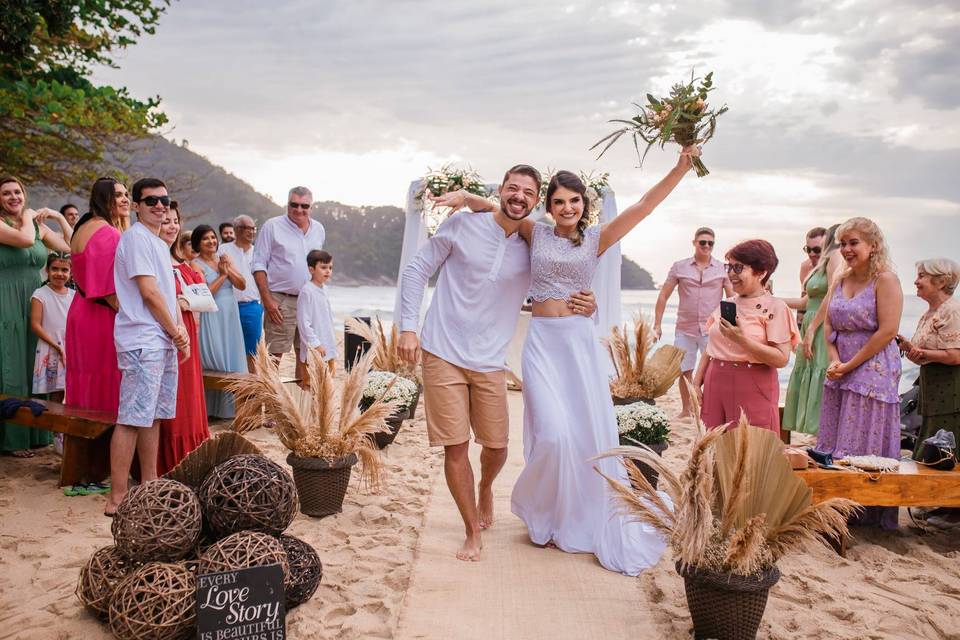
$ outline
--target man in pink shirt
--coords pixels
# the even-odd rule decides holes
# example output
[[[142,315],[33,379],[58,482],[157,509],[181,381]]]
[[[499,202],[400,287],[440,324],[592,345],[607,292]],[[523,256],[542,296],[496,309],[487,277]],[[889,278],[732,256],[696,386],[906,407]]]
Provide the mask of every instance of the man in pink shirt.
[[[693,242],[694,255],[673,264],[661,289],[655,307],[654,336],[657,341],[662,335],[661,325],[667,301],[679,285],[679,296],[674,345],[685,352],[681,367],[683,377],[690,380],[696,367],[698,353],[704,353],[707,343],[706,321],[719,304],[722,298],[733,294],[733,288],[726,274],[723,263],[711,257],[715,242],[715,232],[706,226],[696,230]],[[688,393],[685,384],[680,384],[682,405],[681,418],[690,416],[692,412]]]

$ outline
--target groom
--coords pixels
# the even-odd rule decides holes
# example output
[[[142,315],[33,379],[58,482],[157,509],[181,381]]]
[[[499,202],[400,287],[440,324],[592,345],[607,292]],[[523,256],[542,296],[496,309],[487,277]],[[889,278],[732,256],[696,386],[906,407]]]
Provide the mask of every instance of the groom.
[[[509,430],[505,374],[506,355],[530,281],[529,249],[517,232],[521,222],[538,205],[541,181],[540,172],[528,165],[517,165],[508,170],[499,189],[500,203],[497,211],[480,213],[458,212],[449,217],[403,271],[401,279],[400,356],[413,364],[422,353],[424,400],[430,446],[443,446],[445,478],[465,524],[466,538],[456,557],[461,560],[478,561],[481,549],[481,531],[494,523],[492,483],[506,461]],[[419,312],[427,282],[439,270],[439,279],[418,341]],[[477,443],[481,445],[481,476],[475,493],[473,471],[468,456],[471,426]],[[592,292],[575,293],[569,304],[574,311],[590,317],[596,308]]]

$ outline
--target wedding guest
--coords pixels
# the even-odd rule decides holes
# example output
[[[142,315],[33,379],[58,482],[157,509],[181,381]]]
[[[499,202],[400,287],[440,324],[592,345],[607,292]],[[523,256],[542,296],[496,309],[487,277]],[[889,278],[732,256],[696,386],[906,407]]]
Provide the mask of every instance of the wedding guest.
[[[824,240],[826,233],[826,229],[822,227],[814,227],[807,232],[805,239],[805,244],[802,250],[808,257],[800,264],[799,274],[801,286],[801,297],[805,294],[803,287],[807,278],[812,271],[819,263],[824,246]],[[801,324],[805,313],[804,309],[798,309],[797,314],[797,319],[798,325]]]
[[[902,312],[903,296],[900,283],[892,268],[883,234],[874,221],[856,216],[844,222],[837,231],[841,254],[848,267],[828,294],[824,333],[827,337],[829,358],[821,412],[817,449],[831,454],[837,459],[850,455],[873,455],[896,459],[900,456],[900,401],[898,393],[901,365],[895,339]],[[897,528],[897,512],[895,508],[867,509],[860,524],[877,524],[886,529]]]
[[[242,215],[233,220],[237,238],[234,242],[221,245],[219,253],[228,255],[239,273],[243,276],[247,286],[241,290],[234,287],[234,294],[237,300],[249,372],[253,372],[253,358],[263,330],[263,308],[260,301],[260,294],[256,286],[251,269],[254,250],[254,240],[256,233],[256,224],[250,216]]]
[[[220,236],[221,243],[224,244],[235,242],[235,230],[233,222],[224,222],[219,225],[218,229]]]
[[[733,294],[733,288],[721,262],[711,256],[715,243],[715,232],[707,226],[696,230],[693,240],[694,256],[677,261],[672,265],[656,302],[653,332],[656,341],[662,337],[661,325],[667,302],[675,289],[679,286],[679,296],[674,345],[684,351],[681,367],[682,376],[689,381],[697,364],[698,355],[704,352],[707,342],[706,322],[725,294],[729,297]],[[691,416],[691,405],[686,385],[681,382],[680,387],[682,408],[679,418]]]
[[[203,276],[185,262],[179,254],[178,247],[182,218],[178,205],[175,209],[173,200],[161,226],[159,236],[169,247],[169,253],[174,272],[175,287],[184,327],[189,339],[190,357],[178,363],[177,391],[175,417],[161,420],[157,462],[157,474],[162,476],[179,464],[183,458],[210,437],[208,424],[201,363],[198,330],[199,315],[191,310],[187,301],[182,295],[184,286],[203,283]]]
[[[48,249],[69,252],[69,247],[61,235],[51,230],[44,222],[48,218],[56,220],[65,229],[71,229],[62,215],[48,209],[33,210],[27,207],[27,193],[22,181],[12,176],[0,177],[0,290],[0,361],[2,368],[0,375],[0,393],[25,398],[30,396],[36,338],[30,330],[30,297],[41,284],[40,270],[45,264]],[[31,448],[48,445],[52,440],[48,431],[8,424],[0,420],[0,440],[3,452],[19,457],[33,457]]]
[[[164,219],[168,215],[169,197],[164,182],[154,178],[144,178],[133,184],[132,197],[137,213],[137,222],[123,234],[117,247],[114,274],[119,309],[114,328],[117,357],[122,376],[117,422],[112,435],[110,452],[111,488],[104,514],[112,517],[126,493],[134,452],[138,455],[141,482],[157,479],[157,459],[160,430],[158,421],[175,417],[176,407],[178,350],[181,361],[190,358],[190,343],[177,303],[173,272],[167,245],[157,237]]]
[[[30,325],[34,335],[38,338],[34,362],[32,392],[38,395],[48,395],[50,400],[62,403],[65,386],[66,356],[65,343],[66,317],[76,291],[66,287],[70,279],[71,263],[69,254],[54,251],[48,255],[46,263],[47,281],[32,294],[30,309]]]
[[[928,303],[928,309],[921,317],[913,337],[909,341],[900,336],[900,348],[913,363],[920,365],[918,408],[923,420],[912,457],[919,460],[924,440],[943,428],[952,432],[960,445],[960,301],[953,297],[960,279],[960,265],[955,261],[945,258],[923,260],[916,263],[917,275],[914,283],[919,297]]]
[[[248,369],[244,354],[244,346],[237,301],[233,292],[234,288],[244,289],[247,284],[228,255],[217,256],[218,242],[216,233],[209,225],[199,225],[191,234],[191,245],[198,256],[193,262],[193,266],[203,275],[218,307],[218,311],[205,313],[200,326],[200,353],[203,369],[224,372],[246,373]],[[210,390],[205,392],[208,415],[231,420],[235,414],[233,395],[225,391]]]
[[[263,224],[254,250],[252,270],[264,309],[264,329],[265,339],[269,352],[278,359],[292,348],[299,352],[300,337],[296,327],[296,299],[300,290],[310,277],[306,264],[306,257],[310,250],[322,250],[326,232],[322,224],[312,219],[309,213],[312,203],[312,192],[305,187],[299,186],[289,190],[286,215],[274,217]],[[302,374],[302,367],[297,353],[297,374]]]
[[[736,305],[735,325],[722,318],[720,309],[715,310],[706,323],[708,338],[706,357],[702,359],[693,382],[698,391],[702,388],[702,421],[709,428],[737,421],[743,411],[751,425],[770,429],[779,435],[780,425],[778,406],[779,396],[778,370],[788,364],[790,351],[799,343],[799,332],[794,318],[785,303],[768,292],[764,287],[779,263],[772,245],[765,240],[755,239],[739,243],[727,252],[725,267],[736,295],[729,301]]]
[[[821,407],[826,370],[829,363],[826,343],[823,332],[823,324],[827,308],[822,304],[827,293],[845,267],[845,263],[839,253],[839,245],[835,233],[839,225],[832,225],[824,237],[825,247],[815,266],[804,282],[804,294],[801,298],[783,299],[790,308],[806,311],[801,327],[802,344],[798,347],[786,394],[782,427],[788,430],[811,434],[816,434],[819,428]]]
[[[80,217],[79,210],[77,206],[71,203],[67,203],[60,208],[60,213],[63,215],[67,222],[71,227],[75,227]]]
[[[325,286],[333,272],[333,257],[327,251],[313,250],[308,253],[306,260],[311,278],[300,290],[297,305],[297,326],[301,338],[300,359],[303,364],[307,362],[308,349],[312,348],[317,349],[322,359],[327,363],[331,373],[335,373],[335,361],[337,354],[332,312]],[[301,380],[301,386],[308,388],[308,379]]]
[[[193,250],[191,241],[192,235],[192,231],[182,231],[179,241],[179,251],[182,258],[188,263],[190,263],[197,258],[197,253]]]
[[[115,255],[122,231],[129,225],[130,201],[125,185],[112,178],[100,178],[92,185],[88,212],[79,220],[71,242],[72,275],[78,289],[68,312],[65,339],[66,351],[71,354],[71,366],[66,370],[65,405],[115,414],[118,409],[121,376],[114,341],[115,320],[118,307],[114,276]]]

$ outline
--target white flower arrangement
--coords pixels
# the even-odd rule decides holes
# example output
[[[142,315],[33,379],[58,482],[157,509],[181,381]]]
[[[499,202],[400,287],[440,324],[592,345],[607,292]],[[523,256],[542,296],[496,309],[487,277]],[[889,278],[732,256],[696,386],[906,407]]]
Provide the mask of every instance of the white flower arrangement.
[[[615,406],[618,426],[618,433],[622,442],[626,444],[634,444],[639,443],[650,445],[667,443],[670,431],[668,418],[663,410],[658,407],[642,402],[632,404]]]
[[[609,173],[580,172],[579,176],[586,189],[586,195],[589,201],[588,226],[591,226],[599,222],[603,199],[603,191],[609,187]],[[540,200],[545,207],[546,193],[549,183],[556,171],[549,170],[543,173],[544,179],[541,185]]]
[[[458,169],[448,164],[437,170],[428,169],[427,174],[422,177],[422,185],[416,193],[414,199],[415,206],[426,221],[428,234],[432,235],[445,217],[438,214],[430,200],[426,197],[428,193],[437,196],[463,189],[470,193],[486,197],[490,195],[484,182],[477,172],[471,168],[463,169]]]
[[[361,404],[365,406],[371,404],[378,399],[388,402],[394,400],[398,400],[401,407],[408,407],[412,402],[417,392],[417,386],[415,382],[391,372],[379,371],[372,371],[368,374],[363,391]],[[396,379],[392,387],[389,385]]]

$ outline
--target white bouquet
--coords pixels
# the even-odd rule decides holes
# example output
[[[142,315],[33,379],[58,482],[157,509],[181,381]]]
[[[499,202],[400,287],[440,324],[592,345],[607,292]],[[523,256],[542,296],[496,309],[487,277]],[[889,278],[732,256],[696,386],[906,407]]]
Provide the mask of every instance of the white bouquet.
[[[361,406],[365,408],[380,398],[385,402],[398,400],[400,406],[405,408],[410,406],[417,392],[417,386],[415,382],[391,372],[379,371],[371,371],[367,377],[362,396]]]
[[[617,423],[621,444],[632,445],[639,443],[647,445],[664,444],[668,442],[669,430],[669,421],[663,410],[655,406],[642,402],[632,404],[616,406]]]

